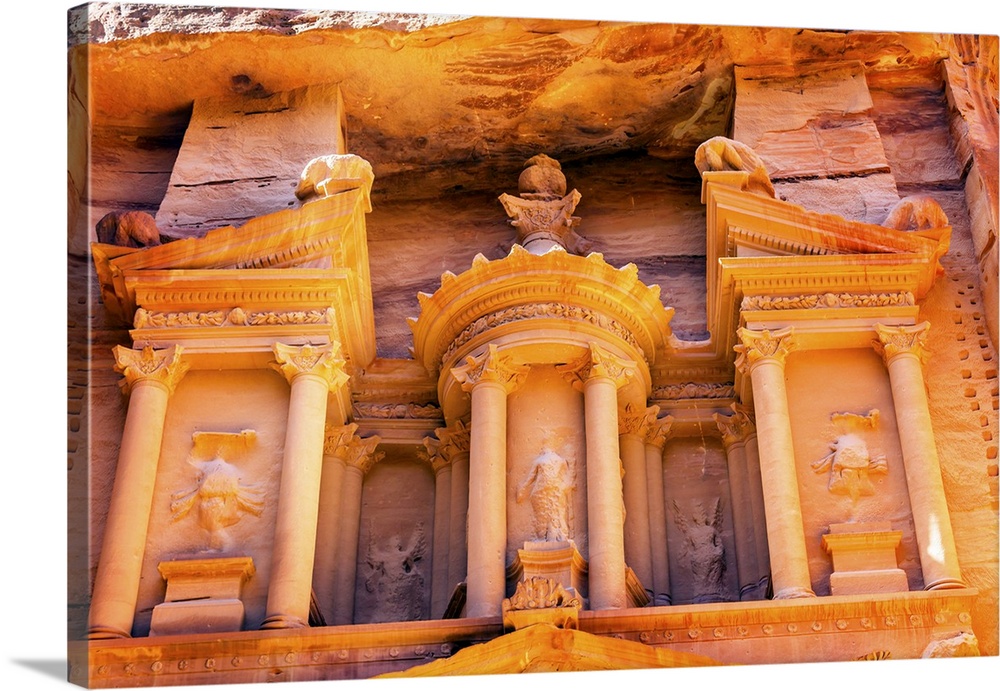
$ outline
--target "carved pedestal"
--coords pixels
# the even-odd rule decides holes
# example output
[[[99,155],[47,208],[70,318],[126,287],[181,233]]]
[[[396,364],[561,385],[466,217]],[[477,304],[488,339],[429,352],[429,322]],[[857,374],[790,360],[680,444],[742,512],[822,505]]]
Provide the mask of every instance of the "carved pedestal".
[[[165,602],[153,608],[150,636],[157,636],[188,633],[211,633],[241,631],[244,621],[244,607],[241,597],[242,586],[256,573],[251,557],[198,559],[164,562],[159,564],[159,571],[167,582]]]
[[[895,551],[901,540],[902,531],[892,531],[889,522],[873,523],[836,524],[830,525],[830,532],[822,537],[823,546],[832,556],[835,570],[830,579],[831,595],[846,595],[901,592],[909,591],[905,572],[898,568]]]
[[[519,550],[517,558],[508,569],[508,580],[526,581],[536,577],[552,579],[574,594],[587,592],[587,564],[571,539],[566,541],[530,541],[524,543],[524,548]]]

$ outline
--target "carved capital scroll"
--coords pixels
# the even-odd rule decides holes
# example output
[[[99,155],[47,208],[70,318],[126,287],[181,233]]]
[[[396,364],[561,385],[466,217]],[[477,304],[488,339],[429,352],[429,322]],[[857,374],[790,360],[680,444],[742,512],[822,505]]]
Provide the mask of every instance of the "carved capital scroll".
[[[632,434],[644,439],[650,426],[655,423],[659,410],[659,406],[652,406],[640,411],[633,410],[632,404],[627,404],[624,413],[619,415],[619,435]]]
[[[872,346],[882,357],[886,365],[897,356],[911,354],[915,356],[922,362],[926,359],[928,352],[926,348],[926,340],[930,327],[929,321],[917,325],[909,326],[887,326],[875,323],[874,327],[878,338],[872,341]]]
[[[435,474],[439,473],[446,468],[449,468],[453,459],[451,455],[446,455],[442,453],[441,442],[433,437],[428,436],[422,439],[423,448],[417,450],[417,455],[420,460],[430,465]]]
[[[172,395],[177,384],[189,369],[189,364],[181,359],[182,347],[175,345],[167,349],[154,350],[150,345],[138,350],[117,346],[112,350],[116,361],[115,371],[124,375],[124,379],[120,384],[127,394],[138,382],[151,381],[162,384]]]
[[[637,364],[633,361],[617,357],[595,343],[591,343],[589,352],[575,361],[556,367],[557,371],[578,391],[582,391],[587,380],[594,378],[606,378],[612,380],[618,388],[622,388],[636,373]]]
[[[374,465],[384,457],[384,452],[375,452],[375,448],[382,439],[378,436],[363,438],[353,436],[348,443],[344,445],[344,458],[347,466],[358,469],[362,474],[366,474]]]
[[[469,356],[465,365],[458,367],[452,368],[451,373],[461,385],[463,390],[469,392],[478,384],[482,382],[492,382],[499,383],[505,390],[509,394],[522,383],[530,368],[526,365],[515,365],[510,356],[501,354],[495,344],[489,344],[488,350],[477,358]]]
[[[742,328],[738,329],[737,334],[742,342],[733,347],[739,355],[735,364],[738,369],[743,372],[748,372],[759,363],[763,361],[771,361],[783,365],[786,358],[794,346],[793,327],[786,327],[777,331],[763,330],[759,331]]]
[[[358,424],[352,423],[351,424],[340,426],[335,426],[327,425],[325,430],[324,447],[324,456],[334,456],[344,460],[344,450],[354,436],[358,428]]]
[[[674,420],[673,416],[668,415],[662,418],[656,418],[647,426],[644,441],[646,445],[654,446],[662,451],[666,442],[671,437],[671,432],[672,424]]]
[[[467,423],[458,419],[455,423],[444,428],[439,428],[434,431],[441,444],[439,448],[440,453],[452,459],[459,454],[468,454],[470,447],[470,431]]]
[[[335,390],[347,382],[349,377],[345,370],[346,361],[340,356],[340,343],[332,342],[324,346],[314,346],[310,344],[297,346],[275,343],[273,347],[276,361],[271,363],[271,367],[283,375],[290,384],[298,376],[305,374],[317,376],[324,380],[330,390]]]
[[[734,412],[730,415],[714,414],[713,417],[721,434],[724,447],[728,449],[732,444],[744,442],[755,432],[754,425],[748,414],[734,404],[730,407]]]

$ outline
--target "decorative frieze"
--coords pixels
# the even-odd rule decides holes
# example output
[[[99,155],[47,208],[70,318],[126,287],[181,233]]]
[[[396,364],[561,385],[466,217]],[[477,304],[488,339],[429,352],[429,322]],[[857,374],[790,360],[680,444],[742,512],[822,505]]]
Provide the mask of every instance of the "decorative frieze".
[[[642,349],[636,338],[625,325],[594,309],[558,302],[544,302],[520,305],[498,310],[475,320],[457,336],[441,358],[446,363],[459,350],[477,336],[491,329],[502,325],[530,319],[554,319],[574,321],[593,325],[620,338],[638,351]]]
[[[685,383],[673,383],[654,387],[651,398],[655,400],[711,399],[732,399],[735,395],[732,383],[715,383],[687,382]]]
[[[176,311],[169,312],[150,310],[141,307],[136,310],[133,320],[133,327],[137,329],[163,328],[210,327],[309,325],[318,324],[335,324],[335,310],[331,307],[324,309],[271,311],[249,310],[237,307],[228,310]]]
[[[915,305],[915,296],[910,292],[898,292],[873,294],[837,293],[828,293],[785,296],[757,295],[743,297],[740,307],[741,311],[762,311],[808,309],[863,308],[909,306]]]
[[[352,407],[353,417],[358,418],[391,419],[424,419],[433,420],[442,418],[443,414],[439,406],[431,403],[424,404],[412,403],[373,403],[355,402]]]

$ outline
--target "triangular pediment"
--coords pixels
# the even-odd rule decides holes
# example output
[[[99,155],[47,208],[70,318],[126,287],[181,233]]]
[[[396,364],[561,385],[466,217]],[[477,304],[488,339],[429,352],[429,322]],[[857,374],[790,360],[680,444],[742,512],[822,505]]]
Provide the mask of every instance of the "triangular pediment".
[[[378,678],[392,678],[500,674],[514,674],[532,672],[585,671],[717,666],[722,664],[709,657],[662,648],[658,648],[632,641],[596,635],[579,630],[558,628],[550,624],[535,624],[483,643],[465,648],[449,658],[435,661],[401,672],[382,675]]]

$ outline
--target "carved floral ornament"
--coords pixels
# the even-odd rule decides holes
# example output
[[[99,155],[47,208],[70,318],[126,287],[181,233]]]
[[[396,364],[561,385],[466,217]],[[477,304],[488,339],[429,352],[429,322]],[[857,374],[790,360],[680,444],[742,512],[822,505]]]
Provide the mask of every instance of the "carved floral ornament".
[[[121,346],[114,346],[113,353],[116,361],[115,371],[124,375],[124,379],[120,384],[125,391],[129,391],[137,384],[144,381],[156,382],[165,387],[172,394],[177,384],[189,369],[189,364],[181,359],[183,348],[176,345],[158,351],[147,345],[139,351]]]
[[[332,307],[322,309],[279,311],[253,311],[238,307],[227,310],[164,312],[137,308],[132,324],[135,329],[164,328],[243,326],[272,326],[330,324],[335,324],[335,313]]]
[[[872,342],[873,347],[883,358],[887,364],[896,357],[902,355],[912,355],[916,357],[923,363],[926,359],[928,354],[926,346],[927,337],[930,327],[929,321],[917,325],[907,326],[886,326],[878,323],[874,326],[877,336]]]
[[[336,458],[343,462],[346,466],[354,468],[365,474],[378,462],[384,458],[384,452],[376,452],[375,449],[382,437],[375,435],[363,439],[355,434],[359,425],[352,423],[347,425],[334,427],[327,426],[324,447],[324,455]]]
[[[732,399],[735,395],[733,383],[717,383],[687,382],[685,383],[675,383],[658,386],[653,389],[651,398],[659,400],[708,399]]]
[[[504,600],[503,611],[517,611],[566,607],[582,607],[580,599],[553,579],[535,576],[519,582],[512,597]]]
[[[843,308],[857,308],[911,306],[915,305],[915,296],[910,292],[872,294],[834,293],[827,292],[822,294],[810,294],[790,296],[777,296],[763,295],[747,296],[742,299],[740,310],[745,311],[768,311],[802,309]]]
[[[617,388],[622,388],[637,372],[637,364],[633,361],[624,359],[614,355],[595,343],[591,343],[588,352],[578,359],[564,365],[557,366],[557,370],[577,391],[582,391],[587,380],[598,378],[610,379]]]
[[[780,330],[772,332],[768,330],[757,331],[744,328],[738,329],[737,334],[742,343],[734,345],[734,349],[739,355],[736,362],[737,370],[750,371],[759,361],[770,360],[782,364],[794,345],[792,327],[786,327]]]
[[[283,375],[290,383],[298,376],[306,374],[320,377],[325,381],[330,389],[335,390],[347,382],[349,377],[345,371],[346,362],[340,355],[340,343],[332,342],[326,345],[316,346],[309,344],[298,346],[275,343],[273,347],[276,359],[270,366]]]
[[[522,383],[530,368],[526,365],[515,365],[511,356],[500,353],[496,345],[491,343],[485,352],[478,357],[468,356],[465,365],[453,368],[451,372],[464,391],[471,392],[475,386],[483,382],[489,382],[496,383],[502,386],[508,394]]]

